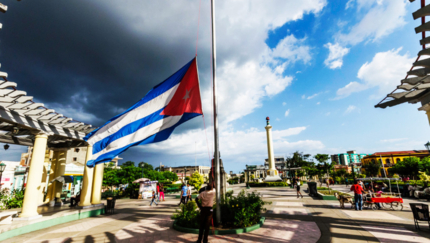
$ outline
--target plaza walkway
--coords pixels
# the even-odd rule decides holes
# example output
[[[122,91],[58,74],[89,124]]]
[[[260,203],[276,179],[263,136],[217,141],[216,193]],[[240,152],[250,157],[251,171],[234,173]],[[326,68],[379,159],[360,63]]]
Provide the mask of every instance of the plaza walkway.
[[[403,211],[380,210],[378,211],[366,210],[358,212],[349,208],[341,210],[337,201],[324,201],[311,198],[304,193],[304,198],[297,199],[294,189],[286,188],[260,188],[247,190],[260,192],[265,200],[274,202],[267,207],[268,211],[264,215],[267,219],[263,227],[251,233],[225,236],[210,236],[210,242],[424,242],[430,242],[430,231],[427,225],[422,224],[423,231],[415,231],[413,223],[413,217],[409,207],[405,207]],[[158,206],[149,207],[149,201],[137,200],[118,200],[115,214],[94,217],[67,223],[21,235],[2,242],[41,242],[45,243],[54,242],[193,242],[197,241],[197,235],[178,232],[171,229],[172,221],[170,217],[178,207],[179,200],[170,195]],[[235,194],[246,187],[242,186],[232,186]],[[336,186],[336,189],[346,190],[345,186]]]

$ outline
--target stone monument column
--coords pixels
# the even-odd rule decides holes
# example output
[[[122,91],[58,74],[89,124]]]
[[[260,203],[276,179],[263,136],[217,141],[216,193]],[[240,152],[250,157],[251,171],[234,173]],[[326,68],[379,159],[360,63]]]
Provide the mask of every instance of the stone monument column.
[[[265,181],[269,182],[278,181],[282,181],[275,166],[274,155],[273,147],[272,134],[272,130],[271,132],[272,127],[269,122],[271,118],[267,117],[266,116],[266,120],[267,124],[265,128],[266,130],[267,140],[268,156],[269,168],[267,172],[267,177],[266,175]]]

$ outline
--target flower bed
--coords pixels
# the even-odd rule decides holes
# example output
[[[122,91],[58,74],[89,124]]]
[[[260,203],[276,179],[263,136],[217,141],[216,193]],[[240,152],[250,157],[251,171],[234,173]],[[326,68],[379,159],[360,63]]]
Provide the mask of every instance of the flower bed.
[[[228,228],[227,232],[220,232],[225,230],[219,230],[218,234],[234,234],[246,232],[258,226],[255,225],[262,225],[262,221],[261,212],[267,211],[264,205],[272,203],[270,202],[263,201],[261,195],[255,192],[247,193],[242,190],[238,196],[233,196],[233,191],[228,192],[225,197],[220,206],[222,212],[221,219],[222,228]],[[181,209],[176,211],[176,213],[171,218],[175,220],[174,226],[179,230],[187,230],[185,232],[193,233],[198,231],[200,220],[200,213],[195,202],[191,201],[184,205],[181,205]],[[216,207],[214,204],[214,211],[213,215],[216,215]],[[192,232],[192,229],[197,230]]]

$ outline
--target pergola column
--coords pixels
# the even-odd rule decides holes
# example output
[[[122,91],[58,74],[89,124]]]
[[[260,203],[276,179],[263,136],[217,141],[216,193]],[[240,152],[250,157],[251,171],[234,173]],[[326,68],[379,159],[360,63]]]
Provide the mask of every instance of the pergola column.
[[[50,180],[54,179],[59,176],[63,176],[65,173],[66,165],[67,153],[67,149],[57,150],[57,163],[55,173],[55,177],[51,177],[53,178]],[[54,200],[57,196],[57,194],[61,194],[62,192],[62,190],[63,184],[55,180],[53,190],[53,195],[52,199]]]
[[[87,147],[87,151],[85,163],[84,167],[83,182],[80,199],[79,206],[82,207],[90,206],[91,204],[92,189],[93,183],[93,168],[86,166],[86,163],[91,159],[92,155],[92,147],[93,146],[89,145]]]
[[[57,164],[58,158],[58,151],[54,151],[53,158],[52,158],[50,170],[49,175],[49,180],[51,180],[57,177],[56,174],[56,169],[58,162]],[[47,191],[46,202],[49,202],[55,199],[54,190],[55,186],[55,182],[51,183],[50,184],[48,180],[48,187]]]
[[[95,166],[94,173],[93,183],[92,192],[92,196],[91,203],[94,204],[100,204],[101,202],[101,191],[103,180],[104,167],[104,163],[100,163]]]
[[[30,168],[28,173],[28,177],[25,191],[23,204],[22,211],[19,217],[22,218],[29,218],[34,217],[39,215],[37,211],[38,205],[38,200],[37,200],[39,192],[38,188],[40,184],[42,178],[47,142],[48,135],[44,134],[37,134],[35,138]]]

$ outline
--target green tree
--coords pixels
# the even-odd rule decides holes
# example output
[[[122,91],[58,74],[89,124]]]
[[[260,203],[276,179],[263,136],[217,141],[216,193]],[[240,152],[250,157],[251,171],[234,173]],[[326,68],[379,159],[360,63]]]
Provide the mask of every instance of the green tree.
[[[430,175],[430,157],[426,157],[422,159],[421,160],[421,164],[420,171],[421,171],[427,174],[428,175]]]
[[[414,179],[417,177],[421,167],[423,167],[421,161],[418,157],[409,157],[407,158],[406,158],[402,161],[397,162],[395,165],[388,169],[389,173],[392,174],[398,174],[404,176],[402,177],[408,176],[412,177]]]
[[[305,171],[303,170],[297,170],[296,173],[297,177],[303,177],[305,175]]]
[[[131,167],[129,166],[135,167],[135,163],[132,161],[126,161],[128,162],[123,162],[125,163],[121,164],[121,167]]]
[[[378,176],[379,172],[379,170],[381,167],[381,165],[379,161],[375,161],[377,162],[370,162],[362,166],[365,171],[366,175],[366,176],[370,176],[370,177],[374,176]]]
[[[319,169],[314,166],[307,166],[309,167],[304,167],[305,170],[307,175],[312,178],[313,177],[318,175],[319,173]]]
[[[141,168],[149,170],[154,170],[153,166],[151,164],[144,162],[140,162],[138,165],[139,168]]]
[[[320,164],[324,170],[327,175],[328,178],[329,174],[329,171],[334,167],[334,163],[330,163],[328,162],[329,158],[329,155],[327,154],[316,154],[314,157]]]
[[[170,181],[177,181],[178,179],[178,177],[176,173],[169,171],[165,171],[160,173],[163,173],[163,176]]]
[[[120,183],[119,177],[117,175],[118,170],[105,168],[105,170],[103,174],[103,185],[111,187],[111,190],[113,190],[113,186],[118,186]]]
[[[203,185],[204,181],[203,175],[199,174],[196,170],[191,176],[188,182],[189,182],[191,186],[195,186],[193,187],[198,191],[202,185]]]

